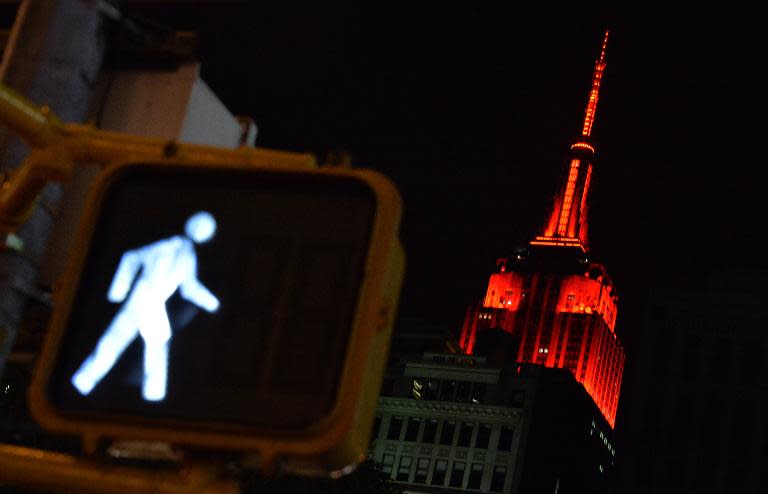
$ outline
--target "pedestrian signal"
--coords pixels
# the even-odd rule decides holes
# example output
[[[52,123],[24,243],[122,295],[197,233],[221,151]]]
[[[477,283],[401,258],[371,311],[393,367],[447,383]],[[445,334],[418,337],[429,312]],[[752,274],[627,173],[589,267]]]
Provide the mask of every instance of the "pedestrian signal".
[[[101,438],[142,439],[218,449],[256,451],[265,463],[277,459],[299,471],[332,471],[364,459],[383,371],[403,270],[403,257],[398,235],[400,198],[390,181],[375,172],[350,169],[288,169],[244,167],[236,164],[128,163],[108,168],[92,191],[65,276],[31,390],[31,408],[37,420],[53,431],[83,435],[91,445]]]
[[[216,229],[216,221],[209,212],[197,212],[187,220],[184,235],[176,235],[123,253],[107,294],[107,299],[111,302],[123,304],[100,337],[94,350],[81,365],[71,379],[73,386],[83,395],[88,395],[115,364],[130,343],[140,335],[144,346],[143,363],[142,396],[146,401],[162,401],[166,396],[169,343],[172,333],[166,305],[169,298],[177,291],[182,298],[210,312],[216,312],[221,302],[197,279],[197,261],[194,244],[209,241]]]

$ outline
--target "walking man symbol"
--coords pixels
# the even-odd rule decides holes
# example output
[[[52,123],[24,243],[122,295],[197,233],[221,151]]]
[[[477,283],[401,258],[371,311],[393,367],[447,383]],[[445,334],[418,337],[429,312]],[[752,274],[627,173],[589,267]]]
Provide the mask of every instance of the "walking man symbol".
[[[111,369],[130,343],[140,334],[144,342],[144,357],[142,395],[146,401],[162,401],[166,395],[168,367],[168,353],[171,330],[165,303],[178,290],[183,298],[212,313],[218,311],[220,302],[197,278],[197,261],[194,244],[207,242],[216,232],[216,221],[210,213],[201,211],[194,214],[186,222],[184,235],[173,236],[127,252],[123,254],[107,295],[108,300],[116,303],[125,302],[104,332],[93,351],[84,361],[72,377],[71,382],[81,394],[88,395],[100,381]],[[138,274],[135,286],[130,288]]]

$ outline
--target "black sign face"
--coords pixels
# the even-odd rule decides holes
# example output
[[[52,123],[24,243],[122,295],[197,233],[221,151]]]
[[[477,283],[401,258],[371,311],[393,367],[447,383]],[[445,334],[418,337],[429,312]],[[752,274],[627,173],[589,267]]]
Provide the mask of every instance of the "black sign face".
[[[323,418],[333,406],[361,284],[375,210],[375,194],[365,183],[351,178],[282,173],[135,165],[124,169],[105,194],[47,388],[48,401],[61,413],[82,417],[136,417],[261,427],[305,427]]]

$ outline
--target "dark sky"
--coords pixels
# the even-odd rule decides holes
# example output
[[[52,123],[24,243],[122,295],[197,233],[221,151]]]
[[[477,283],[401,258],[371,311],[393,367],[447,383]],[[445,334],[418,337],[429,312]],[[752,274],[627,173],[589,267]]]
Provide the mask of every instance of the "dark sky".
[[[619,333],[636,319],[645,293],[671,272],[695,272],[713,264],[758,263],[762,255],[765,156],[757,146],[762,83],[757,30],[749,27],[748,16],[719,11],[681,14],[614,16],[585,11],[524,12],[518,8],[439,7],[382,8],[376,11],[336,10],[299,10],[217,5],[174,10],[147,9],[157,19],[199,32],[203,77],[233,113],[252,115],[259,127],[259,146],[323,154],[336,148],[350,151],[355,166],[376,168],[392,178],[403,194],[405,207],[402,236],[409,262],[400,313],[458,330],[466,304],[480,297],[495,260],[528,241],[542,224],[567,157],[568,147],[579,131],[604,27],[612,30],[594,134],[598,152],[593,182],[590,227],[593,258],[604,261],[620,291]]]
[[[707,272],[718,267],[768,268],[765,246],[768,164],[763,146],[766,81],[762,18],[753,13],[729,10],[721,4],[707,12],[699,7],[683,12],[638,10],[620,15],[584,9],[564,11],[554,4],[535,12],[510,3],[506,7],[382,5],[379,9],[290,8],[222,1],[161,6],[129,2],[129,11],[176,29],[197,30],[203,78],[234,114],[251,116],[259,126],[258,146],[316,153],[321,159],[328,151],[342,149],[350,152],[355,166],[379,169],[396,183],[404,198],[402,237],[408,262],[400,312],[404,322],[416,318],[449,331],[458,331],[467,305],[481,297],[496,259],[527,243],[541,227],[567,161],[568,148],[580,131],[594,64],[606,26],[612,30],[593,138],[598,150],[592,182],[590,220],[591,256],[606,265],[620,294],[617,330],[627,350],[629,369],[637,349],[646,303],[654,291],[672,292],[684,277],[695,286]]]

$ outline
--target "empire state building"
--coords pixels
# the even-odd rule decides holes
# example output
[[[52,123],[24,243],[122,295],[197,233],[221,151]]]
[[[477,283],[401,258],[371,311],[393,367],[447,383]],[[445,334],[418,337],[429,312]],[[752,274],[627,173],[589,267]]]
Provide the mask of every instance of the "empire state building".
[[[595,118],[601,81],[606,66],[605,55],[608,36],[606,31],[599,57],[596,61],[589,98],[580,134],[572,145],[562,181],[555,195],[552,208],[542,229],[526,248],[517,250],[512,256],[498,260],[496,270],[490,277],[483,301],[469,307],[461,331],[459,346],[467,355],[476,352],[484,336],[499,331],[507,332],[517,343],[514,361],[568,369],[593,399],[610,425],[614,427],[625,358],[624,350],[615,333],[618,296],[604,266],[591,260],[587,233],[589,192],[595,154],[595,147],[590,138]]]

